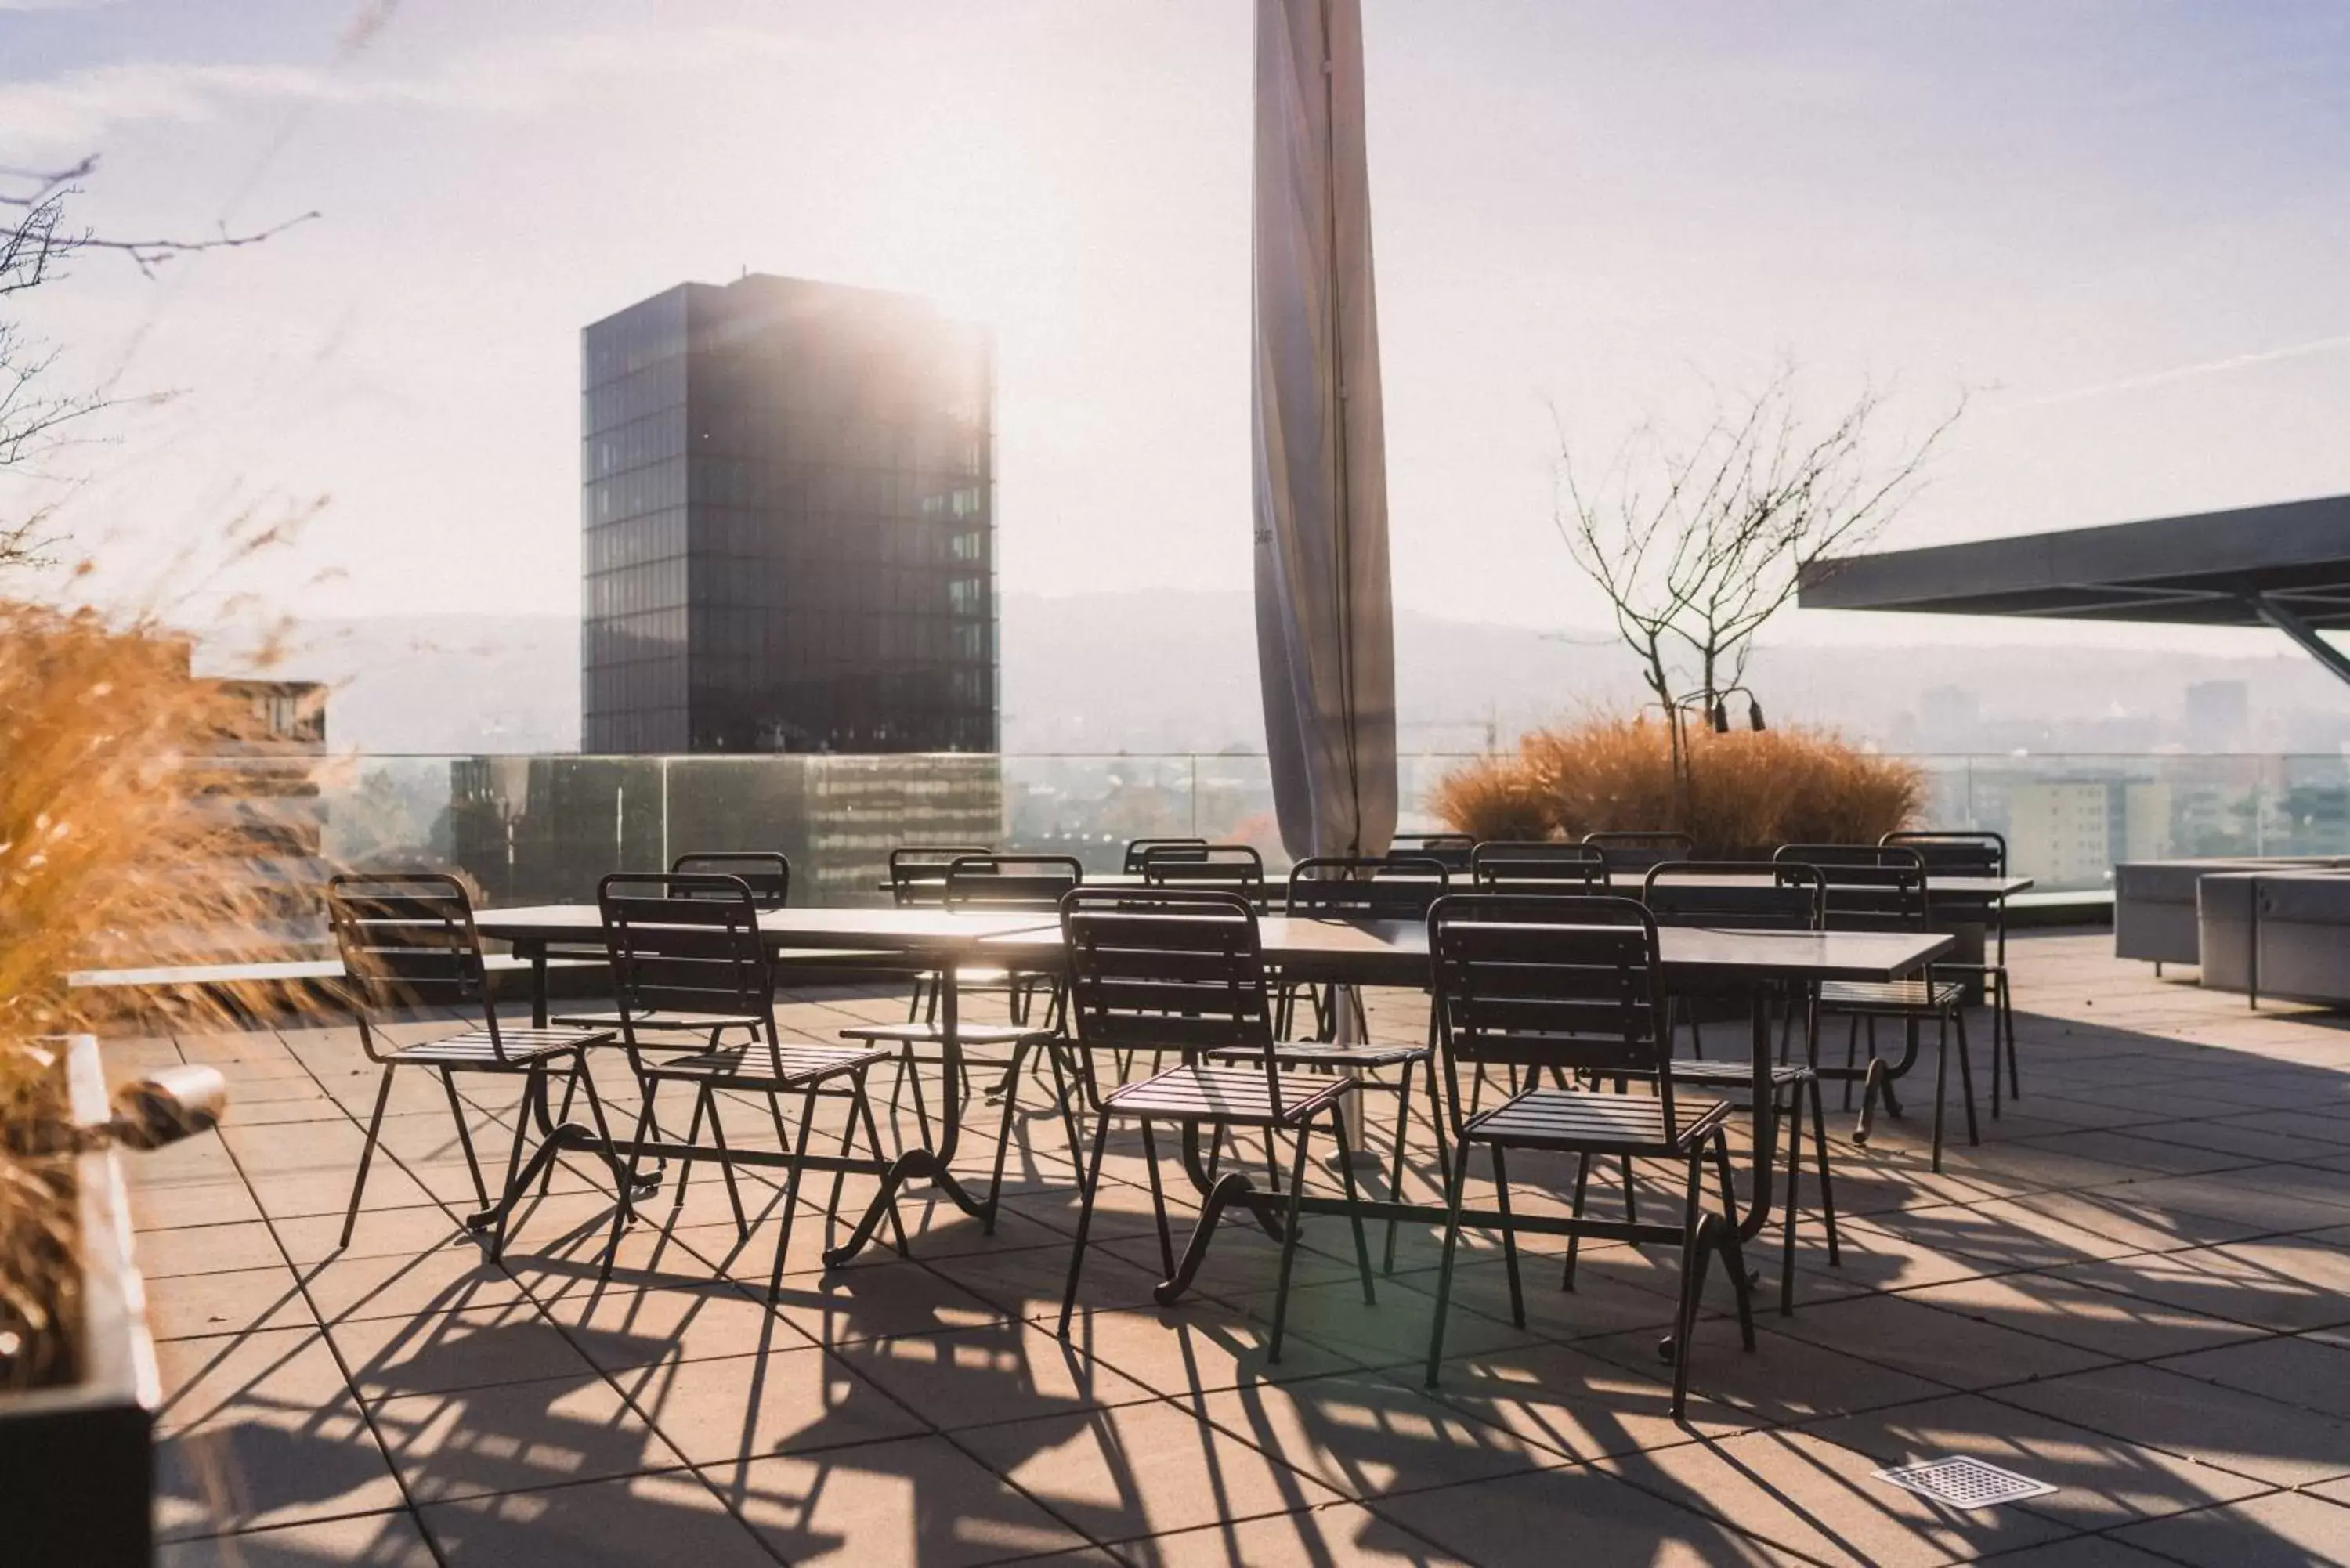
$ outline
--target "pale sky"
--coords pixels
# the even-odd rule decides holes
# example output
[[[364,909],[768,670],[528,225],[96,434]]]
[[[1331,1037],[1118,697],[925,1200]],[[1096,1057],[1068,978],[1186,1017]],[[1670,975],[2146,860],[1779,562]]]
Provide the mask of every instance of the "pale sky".
[[[189,234],[322,213],[261,248],[173,264],[158,282],[95,254],[38,298],[33,323],[67,348],[60,373],[175,398],[115,419],[66,515],[113,581],[130,582],[240,513],[328,498],[298,550],[254,580],[283,607],[317,614],[577,607],[577,328],[681,279],[724,282],[744,268],[923,292],[998,332],[1000,561],[1008,591],[1245,587],[1251,575],[1247,418],[1251,7],[1243,0],[536,5],[503,0],[81,5],[0,0],[0,165],[46,169],[103,154],[79,219],[113,233]],[[1670,425],[1704,379],[1735,386],[1793,354],[1830,404],[1865,376],[1899,380],[1918,420],[1967,387],[1975,404],[1925,494],[1884,542],[1919,544],[2350,491],[2350,7],[2327,0],[1672,5],[1366,0],[1370,143],[1398,599],[1433,615],[1555,628],[1596,617],[1551,525],[1551,407],[1594,452],[1651,414]],[[1885,637],[1898,622],[1808,615],[1795,635]]]

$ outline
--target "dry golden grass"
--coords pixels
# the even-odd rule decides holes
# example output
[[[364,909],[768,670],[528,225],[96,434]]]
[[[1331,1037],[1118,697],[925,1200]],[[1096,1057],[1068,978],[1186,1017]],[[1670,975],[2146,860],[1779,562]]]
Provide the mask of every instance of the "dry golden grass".
[[[42,1040],[97,1024],[92,993],[68,991],[64,979],[71,969],[151,955],[202,929],[223,962],[265,956],[264,894],[253,883],[238,824],[203,799],[190,765],[239,730],[240,704],[215,684],[190,679],[185,642],[155,624],[110,625],[96,615],[0,602],[0,1352],[14,1334],[15,1353],[0,1355],[0,1387],[50,1379],[70,1369],[74,1296],[71,1159],[48,1151],[59,1109],[53,1056]]]
[[[1692,731],[1686,800],[1675,790],[1669,733],[1660,721],[1603,715],[1523,736],[1517,753],[1476,759],[1438,782],[1427,804],[1449,826],[1483,839],[1577,838],[1589,832],[1679,829],[1693,836],[1699,856],[1747,855],[1788,842],[1866,843],[1912,822],[1923,801],[1924,776],[1907,761],[1864,753],[1828,732],[1801,729],[1721,734]]]

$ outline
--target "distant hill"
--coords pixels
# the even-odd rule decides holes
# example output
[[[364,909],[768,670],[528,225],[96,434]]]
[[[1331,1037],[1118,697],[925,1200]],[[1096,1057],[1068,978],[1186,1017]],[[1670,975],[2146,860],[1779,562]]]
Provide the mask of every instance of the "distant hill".
[[[2297,651],[2246,659],[2085,648],[2058,649],[1953,644],[1762,648],[1751,672],[1772,722],[1822,722],[1897,749],[1926,751],[2333,750],[2350,742],[2350,691]],[[1005,749],[1023,753],[1262,750],[1253,606],[1243,593],[1116,593],[1054,597],[1006,595],[1001,632]],[[333,745],[377,753],[570,751],[577,746],[577,622],[571,617],[442,615],[307,622],[283,673],[335,682],[328,720]],[[1406,611],[1398,616],[1399,717],[1405,751],[1471,751],[1581,706],[1627,707],[1640,700],[1630,656],[1589,630],[1566,640],[1528,629],[1450,621]],[[2241,729],[2215,735],[2187,724],[2185,687],[2210,681],[2243,681],[2249,710]]]

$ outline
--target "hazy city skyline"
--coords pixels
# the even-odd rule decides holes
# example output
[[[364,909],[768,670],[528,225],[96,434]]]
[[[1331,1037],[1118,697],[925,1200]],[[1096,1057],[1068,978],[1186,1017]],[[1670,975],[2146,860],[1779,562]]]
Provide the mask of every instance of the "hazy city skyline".
[[[1247,581],[1248,9],[1245,5],[694,6],[377,4],[355,6],[0,5],[0,163],[47,168],[104,154],[76,218],[116,231],[190,234],[322,212],[268,246],[174,265],[151,282],[100,255],[36,298],[31,325],[72,346],[59,373],[171,400],[117,419],[120,445],[68,454],[87,476],[64,515],[125,581],[230,515],[328,499],[298,550],[259,585],[318,614],[576,607],[577,327],[677,277],[769,271],[920,292],[998,334],[1003,581],[1010,592],[1237,587]],[[1669,424],[1706,378],[1732,387],[1792,352],[1830,402],[1866,376],[1898,379],[1919,419],[1970,388],[1975,406],[1892,543],[1926,543],[2350,490],[2350,281],[2341,275],[2350,15],[2323,5],[2020,8],[1420,6],[1365,7],[1398,601],[1451,618],[1556,628],[1597,618],[1550,525],[1551,410],[1595,452],[1653,413]],[[2267,637],[1992,627],[1981,635],[2266,649]],[[1801,616],[1782,637],[1893,639],[1898,622]]]

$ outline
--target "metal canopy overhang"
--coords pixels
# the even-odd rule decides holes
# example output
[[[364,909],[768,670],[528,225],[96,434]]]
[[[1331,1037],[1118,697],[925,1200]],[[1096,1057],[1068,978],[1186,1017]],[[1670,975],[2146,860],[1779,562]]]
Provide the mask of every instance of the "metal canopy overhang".
[[[1797,604],[1804,607],[2211,626],[2271,626],[2286,633],[2345,680],[2350,680],[2350,658],[2316,635],[2320,629],[2350,629],[2350,495],[1815,562],[1802,572]]]

